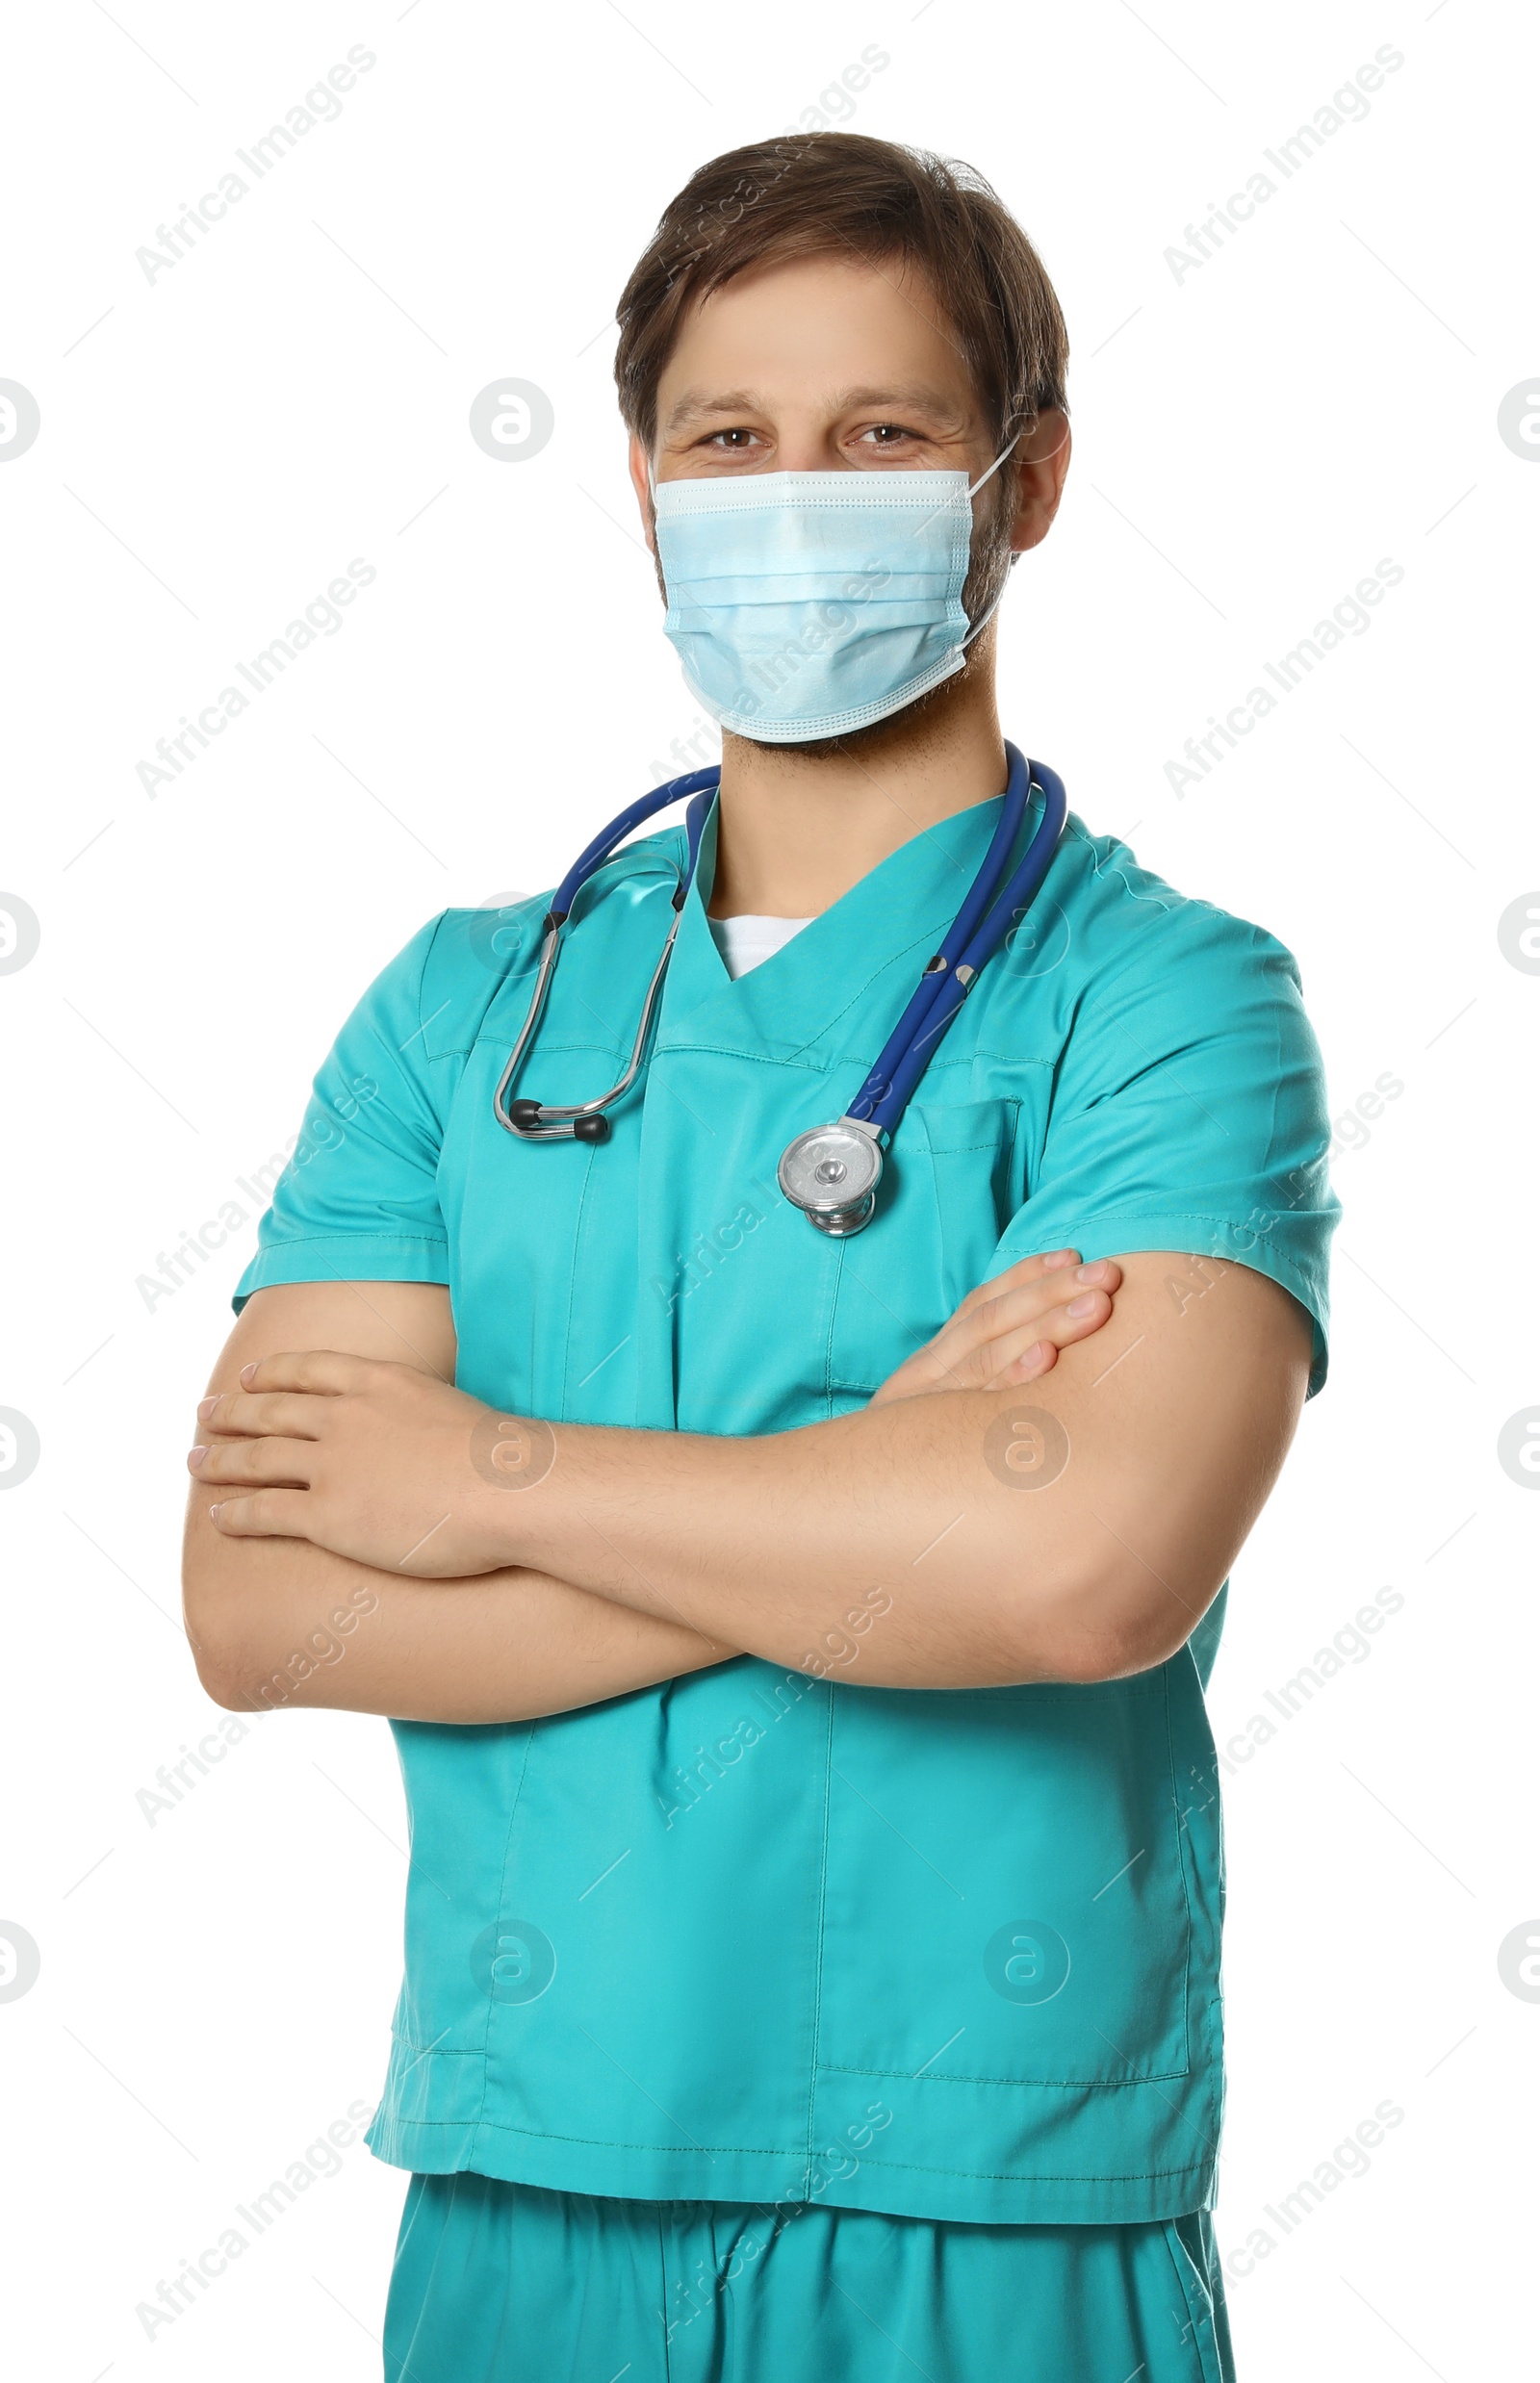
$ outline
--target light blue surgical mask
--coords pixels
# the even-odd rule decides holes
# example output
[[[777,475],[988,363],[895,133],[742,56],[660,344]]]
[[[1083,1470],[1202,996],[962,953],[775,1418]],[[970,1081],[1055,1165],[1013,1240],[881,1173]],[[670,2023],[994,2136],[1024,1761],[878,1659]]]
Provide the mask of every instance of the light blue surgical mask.
[[[852,731],[886,718],[963,668],[965,648],[994,611],[993,602],[970,628],[961,602],[972,547],[972,498],[1012,451],[1009,447],[972,485],[963,472],[856,470],[669,480],[654,487],[657,553],[669,601],[664,629],[680,654],[692,695],[723,727],[758,742],[792,744]]]

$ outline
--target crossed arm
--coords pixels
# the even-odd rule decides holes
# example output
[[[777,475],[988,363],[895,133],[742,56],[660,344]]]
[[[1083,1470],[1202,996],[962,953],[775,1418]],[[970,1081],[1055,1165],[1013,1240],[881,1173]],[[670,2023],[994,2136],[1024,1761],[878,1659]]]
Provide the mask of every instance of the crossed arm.
[[[306,1286],[257,1293],[242,1315],[201,1410],[185,1569],[189,1632],[205,1686],[235,1708],[295,1702],[460,1723],[520,1719],[594,1703],[746,1653],[871,1685],[928,1687],[1108,1678],[1151,1667],[1181,1646],[1217,1592],[1277,1476],[1304,1398],[1311,1337],[1305,1311],[1260,1272],[1164,1252],[1102,1262],[1091,1313],[1071,1319],[1070,1296],[1086,1296],[1069,1253],[1029,1260],[979,1293],[860,1413],[782,1434],[744,1439],[563,1425],[510,1427],[451,1386],[454,1347],[447,1293],[423,1285]]]

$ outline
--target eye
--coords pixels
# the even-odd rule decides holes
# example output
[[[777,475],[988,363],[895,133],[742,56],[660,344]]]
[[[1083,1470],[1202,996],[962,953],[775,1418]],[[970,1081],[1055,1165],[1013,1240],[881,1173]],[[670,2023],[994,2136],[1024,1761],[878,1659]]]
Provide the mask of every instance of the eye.
[[[860,434],[861,439],[883,448],[894,447],[906,441],[917,438],[921,435],[900,424],[889,423],[885,423],[871,426]]]
[[[758,435],[745,426],[739,425],[716,431],[707,435],[703,443],[707,447],[718,447],[722,451],[746,452]]]

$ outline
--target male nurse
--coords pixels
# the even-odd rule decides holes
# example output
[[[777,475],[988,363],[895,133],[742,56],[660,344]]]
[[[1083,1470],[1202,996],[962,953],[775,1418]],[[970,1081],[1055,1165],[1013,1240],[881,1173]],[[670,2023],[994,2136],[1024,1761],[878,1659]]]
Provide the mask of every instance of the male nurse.
[[[413,1818],[404,1984],[372,2148],[410,2174],[385,2324],[386,2374],[422,2383],[766,2383],[838,2376],[859,2383],[1216,2383],[1233,2370],[1211,2221],[1221,2099],[1219,1817],[1204,1697],[1228,1577],[1325,1367],[1331,1198],[1322,1068],[1290,952],[1265,930],[1174,890],[1072,811],[1040,888],[938,1038],[886,1146],[875,1212],[860,1234],[820,1232],[783,1191],[780,1155],[801,1132],[845,1115],[1006,823],[1009,767],[994,698],[995,611],[1009,581],[1023,610],[1068,465],[1064,320],[1034,248],[977,173],[886,142],[835,133],[743,149],[706,165],[669,206],[620,300],[617,375],[635,491],[691,698],[723,722],[723,763],[685,898],[687,831],[675,820],[624,845],[575,898],[519,1096],[554,1107],[594,1101],[623,1075],[669,928],[679,926],[641,1069],[600,1139],[519,1135],[494,1113],[545,949],[550,899],[435,917],[384,968],[339,1033],[237,1296],[239,1320],[201,1407],[186,1566],[188,1624],[203,1683],[232,1709],[330,1704],[392,1717]],[[593,835],[614,770],[600,745],[529,800],[570,804],[574,848]],[[1041,784],[1015,826],[1015,857],[1045,816]]]

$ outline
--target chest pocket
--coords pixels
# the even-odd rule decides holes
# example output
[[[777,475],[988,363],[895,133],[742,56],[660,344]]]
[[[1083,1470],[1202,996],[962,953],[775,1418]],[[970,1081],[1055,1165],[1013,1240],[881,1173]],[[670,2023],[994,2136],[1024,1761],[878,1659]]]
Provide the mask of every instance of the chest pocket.
[[[911,1103],[885,1169],[877,1217],[867,1231],[839,1245],[839,1268],[829,1344],[829,1391],[866,1399],[917,1346],[935,1333],[988,1270],[997,1243],[1025,1197],[1026,1156],[1020,1130],[1021,1102],[998,1098],[960,1104]]]

